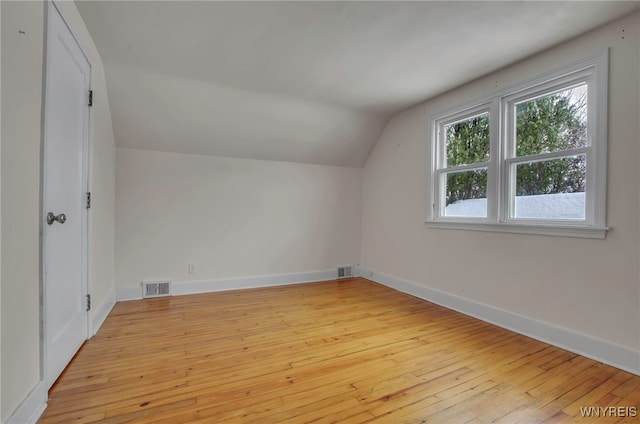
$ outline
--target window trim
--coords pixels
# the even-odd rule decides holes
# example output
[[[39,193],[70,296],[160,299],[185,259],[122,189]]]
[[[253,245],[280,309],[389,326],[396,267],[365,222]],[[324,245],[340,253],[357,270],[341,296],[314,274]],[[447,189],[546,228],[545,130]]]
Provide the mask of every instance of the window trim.
[[[476,100],[431,115],[429,119],[427,202],[426,226],[436,228],[505,232],[592,238],[605,238],[608,228],[606,224],[606,173],[608,102],[608,49],[574,63],[513,85]],[[511,189],[509,168],[515,163],[528,163],[533,160],[544,160],[585,154],[587,162],[585,198],[585,220],[563,220],[514,218],[510,215]],[[509,145],[514,141],[513,136],[509,137],[509,131],[514,131],[514,122],[510,117],[516,104],[532,98],[586,83],[588,87],[587,110],[587,146],[568,150],[527,156],[525,160],[515,156],[514,147]],[[485,113],[489,112],[490,132],[490,157],[488,162],[452,167],[441,166],[445,154],[443,128],[453,123]],[[487,218],[480,218],[444,216],[444,204],[442,200],[443,176],[452,170],[477,169],[487,167]]]

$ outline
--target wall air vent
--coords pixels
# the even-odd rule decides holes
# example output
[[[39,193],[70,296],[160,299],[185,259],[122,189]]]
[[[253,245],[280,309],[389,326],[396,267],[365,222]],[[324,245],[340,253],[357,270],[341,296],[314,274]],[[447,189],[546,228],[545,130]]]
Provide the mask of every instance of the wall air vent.
[[[143,281],[143,298],[151,298],[164,297],[171,296],[171,281],[165,280],[167,281]]]
[[[347,278],[351,278],[353,275],[353,267],[351,266],[342,266],[337,268],[337,277],[338,279]]]

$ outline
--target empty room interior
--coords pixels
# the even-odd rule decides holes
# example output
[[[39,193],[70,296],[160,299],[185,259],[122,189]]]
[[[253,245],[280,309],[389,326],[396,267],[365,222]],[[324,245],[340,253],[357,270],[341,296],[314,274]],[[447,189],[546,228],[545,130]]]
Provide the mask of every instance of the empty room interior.
[[[362,1],[1,1],[0,418],[1,424],[50,423],[633,423],[640,419],[640,2],[636,1]]]

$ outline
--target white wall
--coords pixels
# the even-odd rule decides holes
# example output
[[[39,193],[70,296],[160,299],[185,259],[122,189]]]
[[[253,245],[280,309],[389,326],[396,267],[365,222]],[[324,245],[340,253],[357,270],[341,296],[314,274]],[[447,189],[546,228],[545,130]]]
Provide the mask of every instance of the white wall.
[[[44,10],[43,4],[39,2],[2,2],[2,127],[1,131],[2,143],[2,222],[1,247],[2,259],[2,339],[1,343],[2,357],[2,422],[9,415],[37,384],[40,378],[39,269],[40,164],[42,69],[42,53]]]
[[[354,264],[359,260],[361,195],[361,169],[350,168],[169,153],[117,148],[116,218],[116,279],[118,288],[139,288],[142,280],[161,278],[178,282],[305,272],[331,269],[338,265]],[[196,264],[196,274],[188,274],[188,263]]]
[[[1,3],[2,13],[2,187],[1,237],[2,284],[1,293],[2,334],[1,349],[2,387],[1,396],[2,412],[0,419],[5,422],[15,413],[23,402],[33,402],[30,395],[40,381],[40,310],[39,303],[40,281],[39,268],[41,259],[39,231],[40,211],[40,184],[41,112],[43,65],[43,46],[45,6],[43,2],[3,2]],[[103,304],[114,291],[114,246],[113,242],[115,149],[102,62],[72,1],[60,4],[82,45],[92,57],[93,84],[97,93],[92,113],[93,149],[93,189],[95,196],[92,227],[93,244],[91,288],[97,306]]]
[[[2,188],[1,180],[2,182],[1,175],[2,175],[1,168],[1,134],[0,137],[0,222],[1,224],[1,213],[2,207],[1,207],[2,193],[1,186]],[[2,260],[1,247],[2,243],[0,241],[0,289],[2,286],[1,281],[2,271],[1,273],[2,265]],[[0,383],[0,420],[2,419],[2,389]],[[1,326],[1,303],[1,288],[0,291],[0,346],[1,346],[2,335]],[[2,381],[2,359],[1,353],[2,349],[0,347],[0,382]],[[2,9],[0,6],[0,34],[2,26],[1,24],[2,20]],[[0,108],[0,128],[2,128],[2,122],[1,105]],[[2,62],[0,54],[0,82],[2,73],[1,70],[2,66],[1,65]],[[1,83],[0,86],[0,99],[2,98],[2,94]],[[0,240],[1,240],[2,228],[0,223]]]
[[[548,323],[638,351],[640,346],[639,203],[638,183],[640,175],[638,113],[639,83],[639,17],[637,13],[466,85],[393,116],[363,170],[363,228],[362,259],[363,267]],[[427,174],[427,115],[488,94],[501,88],[590,55],[610,46],[608,210],[608,225],[612,227],[605,240],[589,240],[572,238],[433,229],[425,227]]]

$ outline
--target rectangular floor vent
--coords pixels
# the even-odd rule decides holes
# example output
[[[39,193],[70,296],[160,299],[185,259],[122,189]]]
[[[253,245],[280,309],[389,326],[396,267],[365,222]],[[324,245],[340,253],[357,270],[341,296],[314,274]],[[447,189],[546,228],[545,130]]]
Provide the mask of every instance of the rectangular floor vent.
[[[171,296],[171,281],[144,281],[143,284],[143,298],[151,298]]]
[[[345,278],[349,278],[353,276],[353,273],[352,266],[343,266],[337,268],[337,277],[338,279]]]

